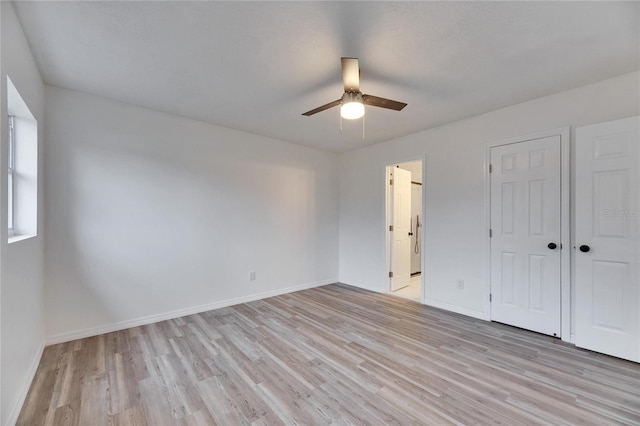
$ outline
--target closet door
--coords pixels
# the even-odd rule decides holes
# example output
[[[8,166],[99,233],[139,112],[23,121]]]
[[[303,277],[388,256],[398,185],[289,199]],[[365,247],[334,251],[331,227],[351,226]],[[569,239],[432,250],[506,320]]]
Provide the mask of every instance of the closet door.
[[[640,362],[640,275],[639,271],[640,253],[640,154],[640,116],[632,118],[576,128],[576,223],[575,246],[576,320],[575,337],[577,346],[622,358]]]
[[[491,275],[491,320],[558,337],[561,332],[561,139],[556,135],[491,148]]]

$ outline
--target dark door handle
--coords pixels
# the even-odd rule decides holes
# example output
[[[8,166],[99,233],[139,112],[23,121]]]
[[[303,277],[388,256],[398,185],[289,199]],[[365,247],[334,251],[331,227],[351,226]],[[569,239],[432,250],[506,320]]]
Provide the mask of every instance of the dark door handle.
[[[552,250],[556,249],[557,248],[557,244],[553,242],[552,242],[548,244],[548,248]]]
[[[586,245],[581,245],[579,248],[580,251],[584,253],[586,253],[590,251],[590,246]]]

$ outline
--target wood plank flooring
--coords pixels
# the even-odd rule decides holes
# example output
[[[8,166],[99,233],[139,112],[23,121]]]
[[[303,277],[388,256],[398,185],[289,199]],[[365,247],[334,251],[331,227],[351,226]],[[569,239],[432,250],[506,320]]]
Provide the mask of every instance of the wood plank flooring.
[[[411,301],[336,284],[47,347],[17,424],[22,425],[172,425],[387,424],[528,424],[640,424],[640,365],[573,347],[553,338],[494,323],[477,320],[431,308]]]

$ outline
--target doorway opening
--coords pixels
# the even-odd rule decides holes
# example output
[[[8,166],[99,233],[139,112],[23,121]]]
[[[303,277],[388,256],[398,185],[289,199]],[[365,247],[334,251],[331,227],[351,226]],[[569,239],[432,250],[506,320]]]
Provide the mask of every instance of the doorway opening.
[[[420,160],[389,165],[386,170],[387,180],[387,194],[386,201],[387,222],[386,227],[388,284],[387,289],[389,294],[420,302],[424,301],[423,246],[424,237],[423,216],[423,162]]]

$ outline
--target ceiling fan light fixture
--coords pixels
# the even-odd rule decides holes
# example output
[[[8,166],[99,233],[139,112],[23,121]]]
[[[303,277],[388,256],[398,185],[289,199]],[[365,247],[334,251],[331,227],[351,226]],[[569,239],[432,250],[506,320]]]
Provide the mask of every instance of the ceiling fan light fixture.
[[[342,76],[344,92],[341,98],[306,112],[301,115],[306,116],[310,116],[334,107],[340,105],[340,113],[342,118],[351,120],[360,118],[364,116],[365,112],[364,102],[366,101],[368,107],[377,107],[392,110],[400,111],[408,104],[367,94],[363,94],[360,89],[360,71],[357,58],[353,58],[341,57],[342,69]]]
[[[361,93],[357,92],[345,92],[342,98],[341,109],[341,117],[345,119],[356,119],[360,118],[364,116],[365,110]]]

